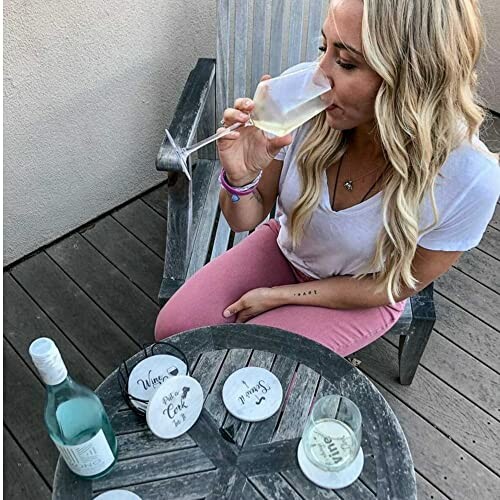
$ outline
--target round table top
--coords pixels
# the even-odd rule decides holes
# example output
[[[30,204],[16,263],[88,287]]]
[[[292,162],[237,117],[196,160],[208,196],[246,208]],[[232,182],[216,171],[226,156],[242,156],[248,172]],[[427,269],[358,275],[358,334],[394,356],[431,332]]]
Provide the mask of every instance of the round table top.
[[[373,498],[416,499],[416,482],[412,459],[405,436],[394,413],[375,386],[357,369],[344,359],[322,345],[295,334],[275,328],[245,324],[229,324],[187,331],[167,339],[186,354],[193,376],[201,384],[205,398],[203,410],[195,425],[182,436],[169,440],[159,439],[148,430],[145,419],[128,408],[120,392],[115,371],[96,390],[104,405],[118,438],[119,460],[110,474],[96,481],[83,480],[71,473],[61,458],[58,463],[54,482],[53,499],[90,499],[107,490],[124,489],[132,491],[144,499],[233,498],[312,499],[321,498],[368,499]],[[341,394],[355,402],[362,414],[364,466],[360,477],[350,486],[337,492],[317,487],[304,476],[297,463],[297,449],[312,402],[327,394]],[[266,420],[253,423],[240,421],[227,412],[222,400],[222,387],[231,373],[245,366],[263,367],[273,372],[282,384],[284,396],[280,410]]]

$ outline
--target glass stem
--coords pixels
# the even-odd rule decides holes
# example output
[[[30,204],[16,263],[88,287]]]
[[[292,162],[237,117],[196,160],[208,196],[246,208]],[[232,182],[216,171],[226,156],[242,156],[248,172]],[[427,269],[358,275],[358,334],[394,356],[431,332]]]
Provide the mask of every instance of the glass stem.
[[[182,148],[182,152],[187,155],[189,155],[201,148],[232,132],[234,130],[243,126],[253,126],[253,122],[250,118],[249,121],[243,124],[241,123],[236,123],[226,128],[218,133],[214,134],[199,142],[194,144],[187,148]]]

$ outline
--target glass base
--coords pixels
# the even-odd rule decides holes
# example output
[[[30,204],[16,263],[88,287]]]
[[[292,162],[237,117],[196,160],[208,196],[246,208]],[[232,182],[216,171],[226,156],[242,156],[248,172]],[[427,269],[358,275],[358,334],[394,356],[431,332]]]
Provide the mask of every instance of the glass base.
[[[300,469],[309,480],[318,486],[328,489],[340,489],[348,486],[357,480],[363,468],[364,462],[364,456],[361,446],[354,461],[347,467],[340,471],[327,471],[318,467],[309,460],[306,455],[304,450],[303,441],[301,440],[298,447],[297,456]]]

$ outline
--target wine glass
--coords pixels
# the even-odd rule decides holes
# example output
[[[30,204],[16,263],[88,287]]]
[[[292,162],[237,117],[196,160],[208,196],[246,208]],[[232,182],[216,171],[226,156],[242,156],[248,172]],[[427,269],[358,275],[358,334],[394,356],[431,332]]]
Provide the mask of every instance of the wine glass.
[[[178,157],[185,175],[191,180],[186,160],[190,154],[212,142],[230,133],[239,127],[254,126],[270,134],[277,136],[283,136],[289,133],[328,107],[330,103],[326,95],[331,89],[330,81],[320,68],[318,60],[299,64],[289,68],[278,77],[262,81],[258,84],[253,99],[255,106],[247,123],[236,123],[209,137],[188,147],[178,147],[167,128],[165,130],[168,140]]]
[[[358,407],[348,398],[338,395],[329,395],[318,400],[313,407],[308,419],[298,450],[299,465],[306,476],[314,483],[326,488],[343,488],[355,481],[361,472],[364,460],[361,444],[362,430],[362,418]]]

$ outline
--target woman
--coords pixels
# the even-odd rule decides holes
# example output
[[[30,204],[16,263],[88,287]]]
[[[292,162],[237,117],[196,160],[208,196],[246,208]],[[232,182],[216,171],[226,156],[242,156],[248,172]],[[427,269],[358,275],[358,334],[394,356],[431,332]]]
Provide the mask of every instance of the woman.
[[[223,176],[220,203],[226,219],[234,231],[250,230],[262,223],[277,199],[277,218],[261,226],[244,241],[200,270],[174,295],[160,313],[156,325],[157,340],[190,328],[232,322],[244,322],[279,327],[314,339],[346,357],[384,334],[399,319],[405,300],[446,272],[462,253],[478,244],[494,210],[500,190],[500,176],[497,160],[476,137],[484,112],[474,101],[475,71],[483,39],[477,0],[332,0],[323,27],[320,66],[331,82],[330,107],[287,136],[271,139],[254,127],[244,127],[217,141]],[[224,114],[224,125],[247,121],[254,102],[240,98]],[[230,196],[235,189],[240,196]]]

